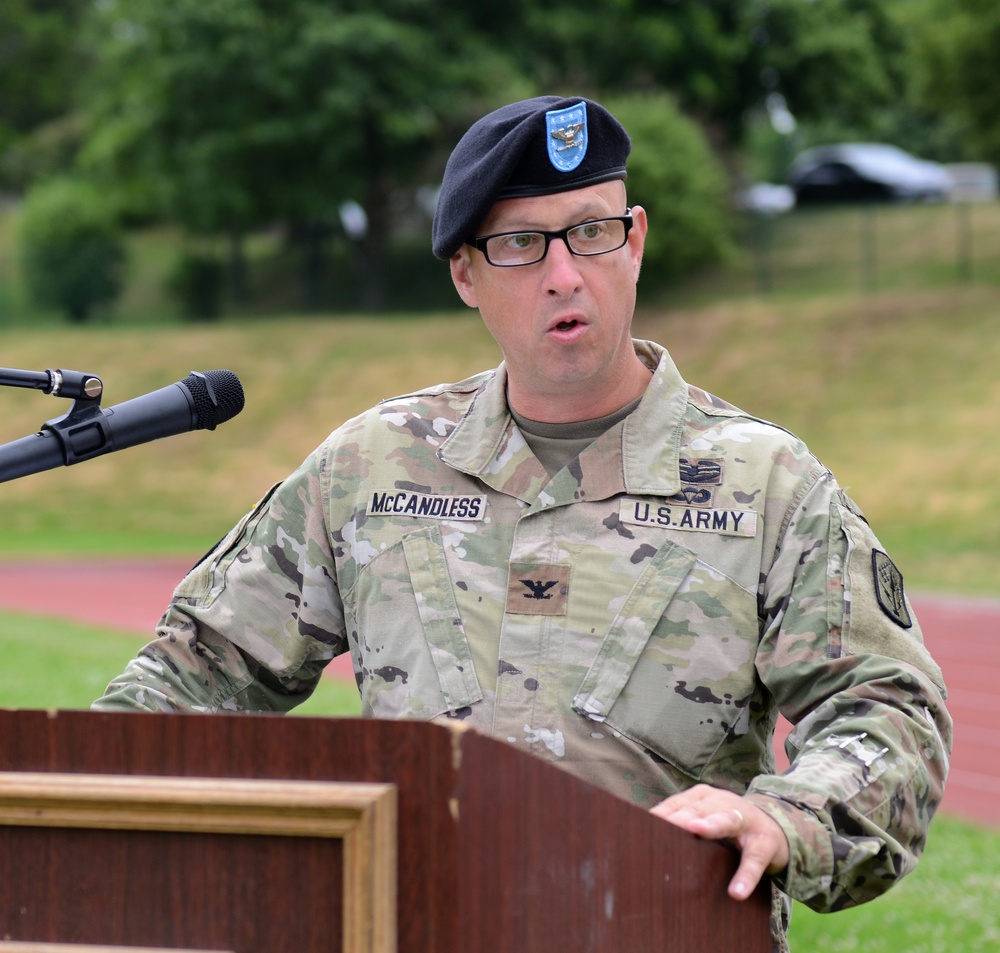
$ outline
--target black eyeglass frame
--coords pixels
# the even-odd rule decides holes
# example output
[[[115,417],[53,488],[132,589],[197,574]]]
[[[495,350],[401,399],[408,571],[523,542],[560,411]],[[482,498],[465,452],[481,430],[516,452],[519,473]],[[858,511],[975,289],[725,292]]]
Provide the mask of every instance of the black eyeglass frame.
[[[551,241],[561,238],[572,255],[580,257],[594,257],[610,253],[623,247],[627,242],[629,233],[633,223],[631,209],[627,209],[626,215],[587,220],[557,231],[531,230],[518,230],[492,234],[467,240],[466,243],[480,251],[488,263],[495,267],[519,267],[534,264],[544,260],[547,255]],[[529,262],[496,262],[491,259],[487,250],[487,243],[494,239],[516,235],[540,235],[546,240],[541,256]],[[624,236],[622,242],[616,247],[594,252],[578,252],[571,247],[568,238],[570,232],[585,226],[610,221],[618,221],[624,225]]]

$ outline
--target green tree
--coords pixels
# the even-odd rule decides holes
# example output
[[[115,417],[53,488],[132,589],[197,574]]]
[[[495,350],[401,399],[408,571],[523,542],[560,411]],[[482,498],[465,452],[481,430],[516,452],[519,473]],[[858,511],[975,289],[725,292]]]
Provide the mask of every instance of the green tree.
[[[123,196],[134,214],[165,214],[195,233],[231,236],[233,274],[240,275],[242,237],[259,227],[281,224],[305,261],[303,288],[315,288],[324,242],[339,231],[337,210],[346,199],[361,202],[369,225],[357,257],[369,307],[379,307],[388,244],[400,212],[420,184],[436,183],[449,149],[474,117],[513,98],[544,92],[579,93],[601,99],[633,92],[670,92],[684,113],[696,119],[732,168],[751,118],[770,97],[781,96],[798,117],[823,116],[861,124],[880,105],[895,101],[906,70],[904,32],[891,10],[900,0],[605,0],[582,5],[574,0],[443,6],[438,0],[101,0],[94,4],[89,45],[102,52],[89,91],[85,168]]]
[[[72,112],[79,77],[87,62],[86,50],[79,44],[79,25],[89,4],[84,0],[4,0],[0,5],[0,188],[21,189],[37,174],[39,165],[67,166],[78,141],[73,123],[65,118]],[[37,134],[38,143],[30,141]]]
[[[313,247],[329,232],[340,203],[351,198],[363,204],[369,227],[363,245],[368,305],[378,307],[386,249],[393,225],[393,201],[399,190],[433,178],[430,160],[448,137],[449,120],[485,93],[506,87],[504,61],[483,37],[463,35],[460,10],[442,17],[440,5],[430,0],[383,0],[379,3],[314,0],[116,0],[94,18],[104,53],[93,96],[92,129],[86,156],[90,166],[119,181],[151,208],[163,208],[195,232],[228,234],[236,239],[257,227],[284,221],[292,237]]]
[[[26,198],[21,219],[19,242],[23,271],[29,294],[39,305],[61,309],[74,322],[84,322],[95,307],[114,301],[123,284],[124,246],[115,217],[100,192],[90,184],[69,179],[54,179],[33,187]]]
[[[997,121],[1000,110],[1000,6],[993,0],[930,0],[921,7],[925,12],[915,46],[919,69],[918,76],[919,90],[924,104],[942,114],[959,116],[967,125],[972,148],[978,151],[978,158],[1000,164],[1000,125]]]
[[[873,43],[881,59],[889,94],[861,100],[849,105],[839,98],[826,110],[808,112],[799,122],[794,136],[784,138],[784,169],[791,151],[825,143],[864,140],[890,142],[923,157],[943,161],[959,161],[969,157],[968,123],[953,110],[932,108],[920,91],[921,71],[918,49],[921,35],[929,30],[936,33],[939,18],[924,0],[879,0],[880,8],[874,21],[879,27],[872,32]],[[751,124],[751,135],[774,149],[776,136],[768,135],[765,121]]]
[[[605,103],[629,130],[633,143],[627,182],[629,200],[645,208],[650,222],[643,263],[644,284],[663,284],[696,268],[718,262],[731,250],[727,203],[727,177],[699,127],[681,114],[669,96],[659,93],[607,98]]]
[[[519,66],[543,86],[580,86],[608,91],[667,90],[673,94],[684,111],[704,124],[716,146],[732,151],[741,143],[750,116],[771,94],[780,94],[798,117],[807,118],[835,112],[854,119],[880,104],[893,101],[905,68],[904,37],[885,0],[596,0],[586,6],[567,0],[534,5],[522,0],[498,26],[519,56]]]

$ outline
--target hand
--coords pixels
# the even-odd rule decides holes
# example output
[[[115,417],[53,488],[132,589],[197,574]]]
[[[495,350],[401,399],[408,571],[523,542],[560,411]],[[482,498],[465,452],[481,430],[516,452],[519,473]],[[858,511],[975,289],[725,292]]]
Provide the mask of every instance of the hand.
[[[776,873],[789,865],[789,849],[787,840],[780,825],[765,812],[749,801],[735,794],[706,785],[700,784],[661,802],[652,809],[652,813],[698,836],[713,840],[728,839],[734,841],[741,849],[741,861],[727,891],[733,899],[744,900],[751,895],[765,872]]]

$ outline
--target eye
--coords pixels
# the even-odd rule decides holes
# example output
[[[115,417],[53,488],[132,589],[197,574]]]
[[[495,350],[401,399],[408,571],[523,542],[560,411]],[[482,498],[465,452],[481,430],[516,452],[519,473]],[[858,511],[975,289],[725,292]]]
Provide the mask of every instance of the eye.
[[[598,221],[596,222],[584,223],[573,230],[575,237],[585,240],[592,240],[601,238],[606,233],[606,226],[604,222]]]
[[[538,242],[541,236],[536,233],[517,233],[506,236],[505,243],[507,247],[513,250],[523,251],[529,249]]]

